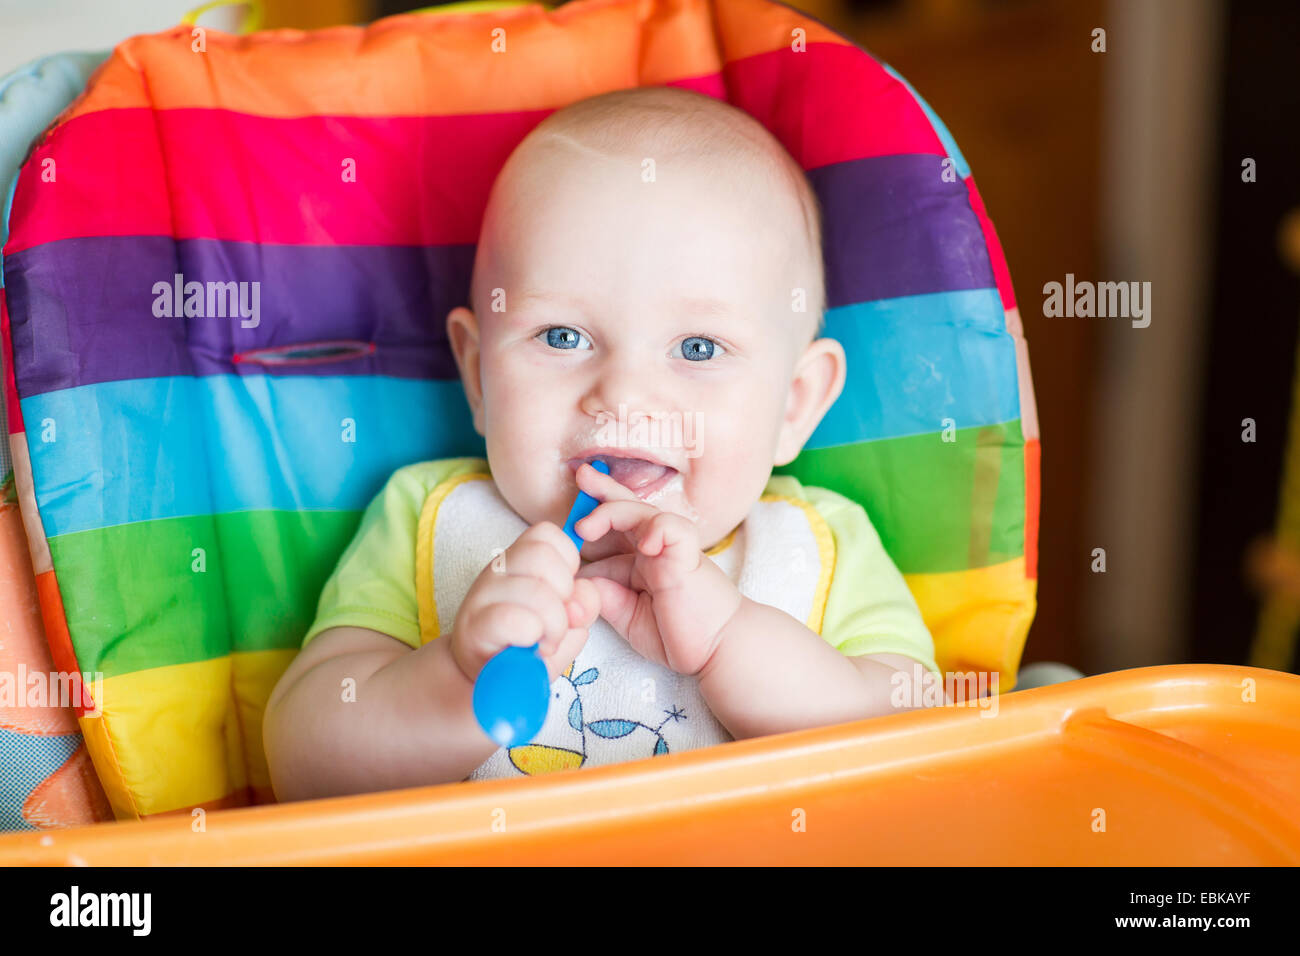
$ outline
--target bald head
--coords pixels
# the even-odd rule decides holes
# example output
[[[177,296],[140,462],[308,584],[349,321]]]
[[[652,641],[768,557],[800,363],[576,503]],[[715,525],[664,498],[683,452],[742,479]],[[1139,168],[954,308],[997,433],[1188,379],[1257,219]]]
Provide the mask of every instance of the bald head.
[[[820,333],[825,305],[821,210],[817,198],[800,166],[771,134],[749,114],[711,97],[671,87],[643,87],[616,91],[582,100],[551,114],[528,134],[507,160],[493,188],[480,237],[480,254],[489,255],[502,223],[510,221],[515,203],[526,201],[535,188],[546,189],[559,163],[569,167],[584,154],[599,161],[653,158],[657,166],[675,165],[705,172],[723,188],[736,189],[771,218],[805,264],[800,273],[812,277],[806,292],[806,309],[817,322],[809,322],[810,337]],[[481,291],[475,284],[475,306]]]

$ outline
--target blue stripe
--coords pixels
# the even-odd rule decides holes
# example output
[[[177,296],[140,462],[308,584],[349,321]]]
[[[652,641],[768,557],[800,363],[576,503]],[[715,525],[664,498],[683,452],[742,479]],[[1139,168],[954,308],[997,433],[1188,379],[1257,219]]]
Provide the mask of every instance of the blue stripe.
[[[45,393],[22,400],[41,515],[48,537],[139,521],[246,510],[360,510],[395,468],[414,461],[484,454],[483,440],[474,432],[460,382],[371,376],[214,376],[165,377],[101,383]],[[939,431],[948,417],[960,428],[1005,422],[1020,417],[1014,341],[1005,331],[1003,310],[995,288],[900,297],[828,310],[826,333],[844,343],[849,369],[848,385],[809,441],[811,449]],[[344,441],[344,418],[355,421],[355,442]]]
[[[461,382],[360,376],[294,377],[217,375],[167,377],[95,384],[47,393],[22,400],[40,513],[48,537],[140,521],[247,510],[362,510],[394,469],[414,461],[485,454],[483,440],[473,429]],[[355,421],[355,441],[346,441],[344,419]]]
[[[1018,419],[1020,411],[1014,339],[1005,331],[1005,314],[996,288],[909,296],[827,310],[825,334],[843,343],[848,367],[845,389],[807,442],[810,449],[942,431],[946,417],[959,429],[1001,423]]]
[[[905,86],[924,112],[939,138],[948,156],[952,158],[960,178],[964,180],[970,177],[971,171],[954,138],[940,118],[924,99],[920,96],[912,85],[890,66],[886,64],[882,64],[886,72]]]

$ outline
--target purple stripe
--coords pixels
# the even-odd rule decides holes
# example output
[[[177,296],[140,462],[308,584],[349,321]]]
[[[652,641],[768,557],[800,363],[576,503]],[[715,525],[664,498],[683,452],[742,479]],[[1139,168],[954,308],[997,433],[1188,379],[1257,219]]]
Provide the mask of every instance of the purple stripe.
[[[288,246],[138,236],[67,239],[17,252],[4,260],[19,396],[24,397],[92,383],[176,375],[265,374],[265,366],[232,362],[232,355],[250,350],[343,339],[376,343],[374,354],[332,362],[275,366],[274,375],[380,375],[418,379],[456,379],[458,375],[445,333],[445,317],[453,306],[467,302],[474,247]],[[238,317],[155,317],[155,282],[173,283],[178,271],[186,282],[259,282],[258,326],[245,329]]]
[[[968,190],[954,169],[949,176],[953,182],[944,182],[943,156],[911,154],[868,158],[821,167],[807,173],[823,207],[828,308],[914,295],[996,287],[986,242],[977,216],[970,205]]]
[[[92,383],[185,374],[266,374],[264,365],[232,362],[235,353],[331,340],[374,342],[374,354],[337,361],[275,366],[275,375],[384,375],[406,378],[455,379],[458,374],[445,335],[445,319],[450,308],[467,302],[474,247],[260,245],[233,241],[127,236],[59,240],[14,253],[4,261],[20,397]],[[824,210],[828,304],[830,308],[913,295],[996,287],[982,230],[963,181],[944,182],[942,157],[914,154],[870,158],[818,168],[808,173]],[[256,328],[243,328],[238,318],[162,318],[153,316],[155,282],[171,282],[179,270],[187,282],[260,282],[260,321]]]

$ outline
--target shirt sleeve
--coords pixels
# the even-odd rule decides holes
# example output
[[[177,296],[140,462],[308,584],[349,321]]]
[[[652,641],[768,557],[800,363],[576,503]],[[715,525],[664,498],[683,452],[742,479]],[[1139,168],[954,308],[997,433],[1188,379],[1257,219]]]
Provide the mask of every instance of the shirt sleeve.
[[[823,620],[822,637],[847,657],[887,653],[906,655],[942,677],[935,661],[934,643],[913,596],[898,568],[885,550],[879,536],[862,505],[827,489],[806,487],[801,490],[826,521],[835,539],[835,563]]]
[[[344,626],[364,627],[385,633],[417,649],[421,645],[415,584],[415,541],[420,511],[428,490],[424,468],[409,465],[396,471],[367,507],[354,536],[322,590],[314,622],[303,639],[303,646],[324,630]]]

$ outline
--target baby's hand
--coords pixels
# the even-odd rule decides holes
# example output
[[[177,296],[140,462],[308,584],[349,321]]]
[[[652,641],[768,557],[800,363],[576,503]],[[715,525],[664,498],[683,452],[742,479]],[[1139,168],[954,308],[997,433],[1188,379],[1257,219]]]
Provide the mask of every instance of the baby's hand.
[[[580,562],[577,550],[561,529],[551,522],[541,522],[527,529],[500,557],[495,559],[476,578],[457,613],[451,637],[453,658],[472,682],[489,659],[509,645],[528,646],[541,642],[539,651],[547,666],[551,682],[571,664],[586,641],[589,627],[600,613],[599,595],[594,583],[574,578]]]
[[[602,503],[574,527],[584,540],[598,540],[610,531],[626,532],[636,550],[590,563],[578,571],[579,581],[589,578],[598,589],[602,617],[644,657],[685,675],[695,675],[706,665],[721,639],[722,630],[741,605],[743,596],[724,572],[702,554],[697,527],[683,516],[663,511],[641,500],[616,481],[584,463],[575,475],[580,488]]]

